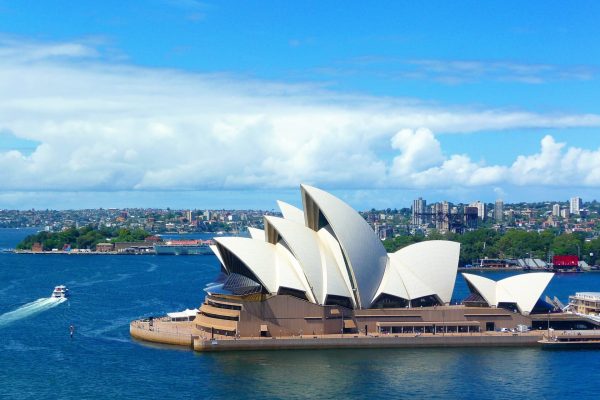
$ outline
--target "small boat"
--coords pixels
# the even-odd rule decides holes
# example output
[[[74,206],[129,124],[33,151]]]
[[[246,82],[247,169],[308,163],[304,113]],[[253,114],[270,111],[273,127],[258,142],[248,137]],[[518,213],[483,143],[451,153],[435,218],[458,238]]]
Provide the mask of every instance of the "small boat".
[[[51,297],[54,298],[64,298],[68,297],[69,293],[68,295],[69,290],[66,286],[62,285],[58,285],[60,286],[56,286],[53,291]]]

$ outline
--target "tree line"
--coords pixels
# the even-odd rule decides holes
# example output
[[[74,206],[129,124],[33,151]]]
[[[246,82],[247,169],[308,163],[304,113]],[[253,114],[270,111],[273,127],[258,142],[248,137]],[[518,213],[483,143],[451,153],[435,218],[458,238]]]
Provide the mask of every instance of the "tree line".
[[[452,233],[443,234],[435,231],[426,236],[422,235],[403,235],[388,239],[383,242],[384,246],[388,252],[393,252],[411,244],[429,240],[452,240],[460,243],[461,247],[459,264],[463,266],[484,258],[537,258],[547,261],[549,255],[578,255],[592,266],[600,261],[600,238],[587,241],[584,233],[559,233],[551,228],[542,232],[517,230],[508,230],[504,234],[493,229],[479,229],[474,231],[467,232],[461,235]]]
[[[71,248],[95,250],[97,244],[103,242],[109,242],[113,243],[120,242],[129,242],[142,241],[151,234],[142,229],[114,228],[105,227],[95,228],[90,226],[79,228],[71,228],[58,232],[50,232],[44,231],[28,236],[16,246],[18,250],[30,250],[34,243],[40,243],[44,251],[49,251],[53,249],[61,249],[66,245],[70,245]]]

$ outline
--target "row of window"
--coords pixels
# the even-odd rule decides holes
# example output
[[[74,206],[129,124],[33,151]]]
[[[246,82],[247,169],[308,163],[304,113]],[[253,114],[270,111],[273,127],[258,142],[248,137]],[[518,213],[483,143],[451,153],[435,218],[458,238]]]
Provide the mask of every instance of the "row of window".
[[[379,326],[379,333],[384,334],[404,334],[408,333],[412,334],[425,333],[461,333],[480,332],[480,326],[468,325],[444,326],[429,325],[431,326]]]

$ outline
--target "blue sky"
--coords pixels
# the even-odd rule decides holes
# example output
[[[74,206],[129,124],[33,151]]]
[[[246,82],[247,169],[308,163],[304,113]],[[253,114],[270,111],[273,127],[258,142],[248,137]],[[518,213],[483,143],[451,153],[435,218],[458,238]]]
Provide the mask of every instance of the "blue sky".
[[[0,208],[117,206],[230,207],[274,207],[266,193],[292,200],[301,181],[338,192],[356,208],[407,206],[419,194],[431,201],[493,201],[564,200],[576,194],[587,200],[595,198],[600,181],[600,104],[599,3],[591,1],[536,1],[388,2],[310,1],[296,4],[280,1],[201,2],[192,0],[102,1],[0,1]]]

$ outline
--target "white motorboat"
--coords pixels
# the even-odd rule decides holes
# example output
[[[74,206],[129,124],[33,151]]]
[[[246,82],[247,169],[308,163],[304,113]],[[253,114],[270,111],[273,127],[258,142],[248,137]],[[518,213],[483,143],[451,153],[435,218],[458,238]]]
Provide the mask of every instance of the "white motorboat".
[[[69,294],[68,293],[69,291],[67,287],[63,285],[60,285],[55,287],[52,293],[52,298],[64,298],[68,297]]]

